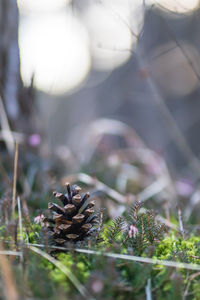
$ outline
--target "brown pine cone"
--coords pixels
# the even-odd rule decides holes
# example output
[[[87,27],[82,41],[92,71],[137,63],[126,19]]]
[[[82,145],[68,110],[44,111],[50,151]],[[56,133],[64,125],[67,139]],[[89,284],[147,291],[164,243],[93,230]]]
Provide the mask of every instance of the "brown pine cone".
[[[80,195],[81,188],[75,184],[71,187],[69,183],[66,183],[67,190],[67,194],[53,192],[53,195],[63,203],[63,207],[55,203],[49,203],[48,207],[53,213],[53,219],[44,217],[43,221],[49,233],[57,245],[62,245],[66,242],[75,242],[83,240],[94,232],[94,226],[97,222],[97,217],[94,210],[95,202],[89,200],[90,195],[88,193]]]

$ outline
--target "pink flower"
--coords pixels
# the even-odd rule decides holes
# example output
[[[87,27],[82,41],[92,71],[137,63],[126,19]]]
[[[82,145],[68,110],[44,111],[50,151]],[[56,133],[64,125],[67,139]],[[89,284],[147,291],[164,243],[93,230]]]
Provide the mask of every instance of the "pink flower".
[[[44,223],[43,221],[44,219],[45,218],[43,214],[39,215],[38,216],[34,218],[34,223],[39,224],[41,224],[43,227]]]
[[[159,239],[155,239],[154,240],[156,243],[160,243],[160,240]]]
[[[130,238],[135,238],[138,233],[138,231],[137,227],[136,227],[133,225],[131,225],[129,229],[128,234]]]

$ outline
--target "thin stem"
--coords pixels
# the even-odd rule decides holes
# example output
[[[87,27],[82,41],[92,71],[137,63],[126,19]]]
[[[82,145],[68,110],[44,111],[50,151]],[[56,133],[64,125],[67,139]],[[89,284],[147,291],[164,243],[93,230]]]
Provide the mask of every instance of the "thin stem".
[[[180,206],[178,209],[178,216],[180,231],[183,239],[185,239],[185,235],[184,230],[182,219],[182,212]]]
[[[20,250],[22,254],[20,257],[21,265],[23,262],[23,228],[22,219],[21,206],[20,197],[17,197],[18,209],[18,216],[19,222],[18,220],[19,228],[19,232]]]
[[[17,175],[18,159],[18,143],[16,143],[15,151],[14,164],[14,171],[13,186],[13,190],[12,205],[12,218],[14,221],[15,213],[15,207],[16,195],[16,191]]]

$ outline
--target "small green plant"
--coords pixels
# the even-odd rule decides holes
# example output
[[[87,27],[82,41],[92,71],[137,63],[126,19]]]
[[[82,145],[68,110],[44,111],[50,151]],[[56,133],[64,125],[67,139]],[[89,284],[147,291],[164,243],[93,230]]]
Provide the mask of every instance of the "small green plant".
[[[126,213],[121,217],[116,218],[110,225],[106,227],[104,234],[104,240],[108,246],[116,245],[120,245],[120,248],[138,255],[142,255],[146,249],[150,246],[156,245],[160,243],[164,236],[165,230],[165,225],[160,223],[156,220],[155,213],[151,210],[147,210],[143,212],[140,211],[142,204],[141,202],[136,202],[134,206]]]
[[[104,237],[104,239],[108,245],[113,244],[113,242],[120,242],[122,238],[122,232],[124,224],[124,221],[122,217],[117,217],[117,218],[111,221],[110,225],[105,228]]]

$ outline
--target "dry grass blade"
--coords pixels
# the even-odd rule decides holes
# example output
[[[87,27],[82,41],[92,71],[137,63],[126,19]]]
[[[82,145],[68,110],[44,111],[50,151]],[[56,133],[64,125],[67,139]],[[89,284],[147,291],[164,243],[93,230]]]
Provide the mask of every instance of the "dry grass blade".
[[[4,140],[6,135],[6,138],[7,136],[8,141],[13,142],[13,138],[15,142],[16,140],[19,144],[24,142],[25,140],[25,135],[22,133],[13,131],[9,130],[11,131],[5,130],[1,130],[0,133],[0,140]],[[12,134],[12,138],[11,139],[10,134]]]
[[[84,173],[77,173],[79,174],[72,175],[64,178],[64,183],[67,182],[72,182],[79,181],[88,185],[90,185],[94,186],[97,190],[101,191],[106,194],[114,201],[118,203],[124,203],[124,205],[127,201],[126,197],[113,189],[109,187],[100,181],[96,178],[94,178]]]
[[[131,148],[136,145],[141,147],[145,146],[141,140],[134,130],[126,124],[121,121],[112,119],[104,118],[100,118],[92,122],[86,127],[84,131],[88,134],[84,136],[84,140],[81,143],[80,147],[77,149],[76,145],[77,141],[77,135],[72,132],[71,139],[71,144],[73,144],[74,150],[76,154],[79,158],[81,163],[87,164],[91,162],[93,156],[98,150],[99,143],[101,143],[102,138],[106,135],[110,135],[123,138],[127,146]],[[84,130],[81,127],[80,130]]]
[[[2,276],[3,284],[4,294],[7,300],[19,300],[18,292],[17,291],[16,284],[14,280],[12,272],[11,265],[5,254],[2,253],[5,252],[6,252],[3,247],[1,243],[0,244],[0,250],[2,255],[0,255],[0,267]]]
[[[156,265],[160,265],[168,267],[179,268],[189,270],[193,270],[200,271],[200,265],[196,264],[185,263],[172,261],[155,259],[146,257],[135,256],[124,254],[113,253],[109,253],[92,250],[73,248],[73,251],[80,253],[96,255],[101,256],[109,257],[115,259],[120,259],[130,261],[145,263]],[[25,244],[30,248],[35,247],[44,248],[45,248],[45,245],[39,244]],[[63,247],[49,246],[49,248],[67,251],[71,250],[71,249]]]
[[[200,272],[198,272],[189,276],[188,280],[191,281],[200,276]]]
[[[146,300],[152,300],[152,296],[151,285],[151,281],[150,277],[147,281],[147,284],[145,288],[146,296]]]
[[[8,255],[17,256],[21,256],[21,252],[12,251],[8,250],[0,250],[0,255]]]
[[[28,244],[28,248],[34,252],[40,255],[49,261],[53,264],[65,274],[72,283],[77,289],[83,297],[87,299],[88,298],[88,294],[85,288],[79,281],[71,271],[65,266],[48,254],[43,251],[39,249],[34,246],[31,246],[31,244]]]
[[[142,191],[138,194],[137,195],[138,202],[139,201],[143,202],[149,199],[153,196],[159,193],[169,185],[169,179],[165,176],[160,178]]]
[[[107,195],[114,201],[118,203],[126,205],[130,204],[127,197],[112,189],[97,179],[90,176],[84,173],[79,173],[77,174],[68,176],[63,178],[63,185],[66,181],[69,182],[74,182],[79,181],[88,185],[90,185],[94,186],[96,190],[99,190],[103,192]],[[153,184],[143,191],[145,193],[143,194],[138,194],[139,197],[144,199],[147,200],[150,196],[151,194],[151,197],[159,192],[166,187],[169,182],[167,178],[164,183],[164,179],[161,187],[159,186],[158,188],[158,184],[159,180],[153,183]],[[156,218],[162,222],[167,226],[176,230],[178,230],[178,227],[166,219],[159,215],[158,214]],[[141,209],[144,210],[144,208]]]
[[[161,221],[159,222],[163,223],[168,227],[174,230],[178,231],[179,230],[178,226],[172,223],[167,219],[159,215],[157,215],[156,218],[156,220]],[[140,209],[143,210],[143,209],[144,208]]]
[[[182,212],[180,206],[178,209],[178,213],[179,225],[181,234],[183,239],[185,239],[185,234],[183,225],[182,216]]]
[[[14,171],[13,186],[13,190],[12,205],[12,218],[14,221],[15,208],[16,192],[17,175],[18,157],[18,143],[16,143],[15,153],[14,162]]]

